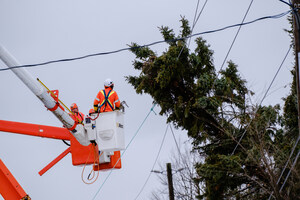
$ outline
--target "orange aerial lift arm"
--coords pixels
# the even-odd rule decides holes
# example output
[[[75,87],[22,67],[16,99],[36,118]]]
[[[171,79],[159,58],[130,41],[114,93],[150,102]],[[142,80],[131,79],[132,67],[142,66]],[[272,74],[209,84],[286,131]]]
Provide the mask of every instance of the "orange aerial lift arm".
[[[71,152],[71,147],[68,148],[56,158],[45,167],[39,172],[40,177],[41,176],[46,172],[57,163],[69,153]]]
[[[65,128],[42,125],[26,123],[8,121],[0,120],[0,131],[20,134],[25,135],[41,137],[53,139],[64,140],[70,141],[70,147],[68,148],[58,156],[39,172],[40,176],[41,176],[57,163],[69,153],[73,154],[72,155],[72,159],[73,165],[91,164],[95,163],[94,162],[93,156],[88,157],[91,149],[91,144],[88,146],[84,146],[80,144],[72,134]],[[98,146],[97,151],[98,153]]]
[[[65,128],[57,127],[42,125],[32,124],[28,123],[14,122],[10,121],[0,120],[0,131],[7,132],[15,133],[19,134],[35,136],[48,138],[55,139],[66,140],[70,140],[71,135],[69,131]]]
[[[70,141],[70,139],[71,135],[67,129],[59,127],[57,127],[42,125],[26,123],[16,122],[1,120],[0,121],[0,131],[1,131],[20,134],[48,138],[53,139],[66,140]],[[66,150],[56,158],[38,173],[42,176],[45,172],[46,172],[70,152],[70,147]]]
[[[91,143],[89,146],[85,146],[81,145],[73,135],[65,128],[42,125],[26,123],[8,121],[4,120],[0,120],[0,131],[20,134],[25,135],[41,137],[60,140],[66,140],[70,141],[70,147],[68,148],[58,156],[38,173],[41,176],[68,154],[71,153],[72,157],[72,164],[76,166],[79,165],[94,164],[95,160],[94,160],[93,156],[89,156],[91,151]],[[121,169],[120,152],[116,151],[114,155],[111,156],[111,161],[108,163],[104,163],[94,168],[95,171],[109,169],[113,168],[116,169]],[[98,145],[96,148],[96,152],[98,152]],[[114,164],[119,163],[116,165]]]
[[[4,199],[11,200],[18,199],[25,200],[29,200],[31,199],[26,193],[21,186],[14,177],[9,170],[2,161],[0,158],[0,193]]]

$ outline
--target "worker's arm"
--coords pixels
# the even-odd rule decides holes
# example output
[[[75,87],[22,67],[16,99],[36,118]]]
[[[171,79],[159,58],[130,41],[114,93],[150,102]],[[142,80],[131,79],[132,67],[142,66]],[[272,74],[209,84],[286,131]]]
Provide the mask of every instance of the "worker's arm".
[[[97,112],[98,110],[98,104],[95,104],[94,102],[94,111]]]
[[[96,97],[94,101],[94,111],[97,112],[98,110],[98,105],[100,102],[100,97],[99,99],[100,95],[100,92],[99,92]]]
[[[119,108],[120,106],[120,101],[118,96],[116,92],[113,94],[115,94],[115,98],[113,99],[115,99],[114,103],[116,108]]]

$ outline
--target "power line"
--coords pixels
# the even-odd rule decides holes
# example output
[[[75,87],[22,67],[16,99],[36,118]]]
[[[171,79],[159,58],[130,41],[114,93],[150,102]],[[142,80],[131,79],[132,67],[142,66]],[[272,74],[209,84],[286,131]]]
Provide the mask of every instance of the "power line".
[[[254,116],[258,110],[259,106],[261,105],[267,94],[275,79],[278,73],[282,66],[282,65],[290,51],[291,47],[290,47],[284,59],[276,73],[268,89],[265,94],[256,110],[255,109]],[[220,72],[222,69],[232,48],[235,41],[238,35],[241,28],[241,26],[239,26],[239,28],[230,47],[220,69],[218,73],[220,73]],[[246,127],[246,128],[231,154],[232,155],[234,154],[236,149],[239,146],[237,145],[241,145],[240,143],[244,136],[248,128],[253,120],[253,118],[252,118]],[[252,5],[253,1],[254,0],[252,0],[249,5],[247,10],[245,14],[241,24],[245,24],[243,23]],[[284,0],[280,0],[278,1],[282,1]],[[292,12],[292,10],[289,11]],[[215,85],[215,80],[214,83]],[[284,3],[286,3],[285,1]]]
[[[294,5],[293,6],[290,0],[289,0],[289,4],[287,3],[285,4],[287,4],[292,8],[295,20],[296,25],[297,26],[293,28],[297,28],[298,36],[299,38],[300,29],[299,25],[300,27],[299,15],[298,6],[296,6],[297,8],[294,7]],[[280,189],[279,192],[280,193],[284,187],[288,178],[289,178],[290,174],[294,167],[297,162],[300,152],[300,150],[299,150],[291,167],[285,179],[283,184]],[[300,137],[300,132],[299,132],[298,137],[292,150],[289,158],[285,166],[286,167],[290,159],[294,152],[294,151],[298,144]],[[297,88],[298,96],[298,116],[300,111],[299,106],[299,88]],[[298,83],[297,87],[299,87],[299,70],[298,73],[296,71],[296,76],[298,79]],[[297,52],[296,57],[298,60],[299,58],[299,52]],[[299,68],[299,59],[297,65],[296,69]],[[297,44],[296,51],[297,51],[299,46]],[[298,3],[300,2],[298,1],[293,1],[293,3],[297,2]],[[283,174],[283,173],[285,169],[284,168],[281,174]],[[279,183],[279,179],[276,184],[278,185]],[[295,38],[296,36],[296,34],[294,32]],[[300,39],[296,38],[296,41],[298,40]],[[298,118],[298,122],[299,124],[299,120]],[[294,31],[295,32],[296,32],[295,30]]]
[[[40,63],[34,64],[23,65],[6,68],[0,69],[0,71],[4,71],[12,69],[21,68],[26,68],[40,66],[45,65],[62,62],[68,62],[72,61],[79,60],[91,57],[113,54],[129,50],[134,50],[134,49],[147,47],[162,43],[166,43],[171,42],[182,40],[197,36],[218,32],[235,27],[240,26],[248,25],[256,22],[268,19],[277,19],[282,17],[286,15],[292,11],[291,10],[275,15],[262,17],[251,21],[239,24],[236,24],[217,29],[212,30],[193,34],[190,35],[185,37],[173,39],[171,40],[164,40],[158,41],[144,45],[133,47],[124,48],[116,50],[106,52],[102,52],[91,54],[86,55],[72,58],[68,58],[56,60],[49,61]]]
[[[192,35],[194,27],[196,23],[196,17],[198,10],[200,0],[198,0],[197,3],[196,10],[194,16],[192,28],[191,33]],[[180,52],[177,57],[177,61],[178,60],[184,48],[184,44],[183,46],[180,51]],[[191,37],[190,39],[189,37],[189,45],[190,43]]]
[[[144,189],[149,180],[153,170],[160,154],[163,144],[164,143],[168,128],[170,125],[168,124],[165,131],[160,147],[154,162],[150,172],[146,180],[138,194],[135,198],[135,200],[137,199]]]
[[[183,158],[178,144],[175,136],[173,130],[171,126],[170,127],[173,137],[174,141],[175,141],[176,147],[180,156],[180,157],[183,161]]]
[[[242,25],[240,25],[237,32],[236,33],[234,38],[232,42],[226,55],[218,73],[219,74],[223,67],[229,55],[238,35],[241,29]],[[246,17],[248,14],[253,2],[253,0],[251,0],[251,1],[243,18],[241,24],[244,24],[244,22],[246,18]],[[240,140],[237,145],[234,149],[231,155],[233,155],[238,145],[239,143],[240,145]],[[213,87],[215,86],[215,82],[214,80]],[[246,131],[245,129],[245,132],[242,134],[244,135]],[[242,135],[241,139],[243,137]]]
[[[183,158],[177,141],[175,136],[171,125],[169,124],[168,124],[165,131],[160,147],[156,157],[153,165],[151,169],[151,171],[148,176],[146,180],[138,194],[135,198],[135,200],[138,198],[144,189],[149,180],[154,168],[160,154],[162,147],[164,143],[168,128],[169,126],[174,139],[178,152],[181,159],[183,160]],[[189,171],[191,170],[187,167]]]
[[[269,86],[258,107],[255,112],[255,115],[258,110],[259,107],[262,103],[266,97],[272,85],[280,70],[284,62],[292,47],[291,45],[286,55],[281,64]],[[293,147],[289,157],[278,179],[276,183],[276,185],[278,185],[283,174],[287,166],[289,161],[291,158],[298,143],[300,136],[300,135],[299,135],[295,144]],[[292,170],[296,163],[300,153],[300,150],[299,150],[297,155],[290,170],[289,171],[285,179],[283,184],[280,189],[279,192],[281,192]],[[232,153],[232,155],[233,155],[238,145],[240,145],[240,143],[242,139],[245,134],[247,129],[251,123],[253,119],[253,117],[248,125],[248,126],[239,140]],[[273,191],[269,196],[269,200],[270,200],[273,195]],[[285,3],[289,5],[288,3],[281,0],[280,1]],[[225,62],[225,59],[224,61],[221,68],[222,68]],[[251,3],[250,6],[252,3],[251,1]]]
[[[194,16],[193,23],[193,27],[194,27],[196,19],[196,17],[198,10],[200,0],[198,0],[197,3],[196,10]]]
[[[292,46],[290,46],[283,60],[280,65],[271,82],[268,88],[263,97],[256,110],[254,113],[254,116],[255,116],[259,108],[266,97],[269,91],[277,76],[284,63],[286,59],[289,54],[290,50],[291,50]],[[248,128],[252,122],[254,118],[254,117],[253,117],[248,124],[245,130],[240,138],[233,151],[231,155],[233,155],[234,154],[236,149],[237,149],[238,145],[242,145],[240,143],[244,136]]]
[[[285,179],[283,184],[280,189],[279,192],[281,192],[287,180],[288,179],[291,172],[297,162],[298,158],[300,154],[300,148],[295,159],[290,170],[289,171]]]
[[[225,63],[234,44],[239,33],[241,29],[242,25],[240,27],[239,25],[238,31],[237,31],[233,40],[226,55],[222,64],[219,70],[218,69],[217,77],[218,77],[221,71],[222,70]],[[252,5],[253,1],[254,0],[251,0],[251,1],[245,14],[242,20],[242,23],[240,24],[243,24],[250,9]],[[215,79],[213,83],[212,89],[213,87],[214,89],[215,85],[217,79]]]
[[[199,1],[199,0],[198,1],[197,6],[193,22],[192,31],[191,29],[191,34],[193,34],[194,29],[204,9],[208,0],[206,0],[202,7],[202,8],[196,20],[196,15],[198,11]],[[178,60],[183,50],[184,46],[183,46],[180,51],[180,52],[177,57]],[[190,36],[189,41],[187,48],[189,48],[191,42],[191,38]]]
[[[293,6],[291,2],[291,0],[288,1],[290,2],[286,2],[282,0],[279,0],[279,1],[284,3],[291,7],[292,9],[293,7]]]
[[[278,185],[282,177],[293,154],[295,149],[297,146],[300,138],[300,134],[299,134],[297,139],[292,149],[288,159],[287,160],[283,169],[282,170],[280,175],[276,183],[276,187]],[[293,10],[297,28],[299,29],[299,17],[297,9],[296,11],[290,0],[289,1],[289,3],[286,2],[282,0],[279,0],[282,2],[290,6],[292,9]],[[289,177],[290,173],[297,161],[299,156],[300,150],[299,150],[297,155],[292,166],[287,175],[279,191],[279,193],[281,192],[286,182]],[[272,192],[269,197],[268,200],[270,200],[272,197],[274,192]]]
[[[185,165],[188,170],[190,174],[192,174],[191,170],[187,164],[184,160],[182,155],[177,141],[173,130],[172,127],[173,126],[170,126],[171,132],[173,136],[174,142],[175,140],[176,147],[178,152],[183,164]]]
[[[230,53],[233,46],[240,31],[242,26],[239,26],[238,30],[234,38],[228,51],[223,62],[219,71],[219,73],[222,69],[229,55],[229,53]],[[244,16],[241,24],[243,24],[246,18],[246,16],[247,16],[250,9],[252,5],[253,1],[254,0],[251,0],[251,1],[246,12]]]
[[[125,149],[122,153],[120,157],[117,161],[116,163],[110,171],[108,175],[107,175],[105,179],[96,193],[93,198],[93,200],[94,200],[103,187],[106,182],[112,173],[113,170],[116,166],[122,157],[125,153],[132,142],[135,138],[136,136],[139,132],[145,122],[149,116],[152,111],[153,113],[153,110],[156,105],[156,103],[154,103],[152,107],[146,116],[137,130],[125,148]]]
[[[287,166],[291,158],[298,143],[300,138],[300,135],[299,135],[293,147],[289,157],[287,160],[285,165],[276,183],[276,185],[278,185],[280,181]],[[273,192],[272,192],[269,197],[268,200],[270,200],[273,195]],[[299,152],[298,153],[299,155]],[[284,184],[283,185],[284,187]]]
[[[197,18],[195,22],[194,23],[193,28],[194,28],[200,17],[206,5],[208,0],[206,0]]]

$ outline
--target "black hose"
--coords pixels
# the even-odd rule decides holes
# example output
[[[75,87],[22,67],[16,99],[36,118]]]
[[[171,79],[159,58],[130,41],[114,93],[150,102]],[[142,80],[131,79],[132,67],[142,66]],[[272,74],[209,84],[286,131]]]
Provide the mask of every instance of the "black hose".
[[[61,140],[68,146],[69,146],[71,145],[64,140]]]

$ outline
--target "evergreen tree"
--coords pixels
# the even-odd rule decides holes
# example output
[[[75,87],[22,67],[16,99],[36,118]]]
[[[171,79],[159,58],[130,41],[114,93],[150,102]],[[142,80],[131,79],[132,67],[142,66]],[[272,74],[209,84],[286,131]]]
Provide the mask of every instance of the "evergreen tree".
[[[133,64],[135,69],[140,71],[139,76],[127,76],[127,80],[139,94],[146,93],[151,95],[153,99],[161,108],[160,115],[167,115],[167,121],[172,123],[178,128],[187,130],[188,136],[192,138],[194,151],[204,160],[194,165],[198,175],[192,179],[198,185],[204,185],[204,192],[196,197],[200,199],[223,199],[227,198],[238,199],[267,199],[271,192],[278,199],[284,198],[278,191],[275,178],[288,156],[289,147],[285,151],[281,149],[283,144],[284,136],[291,133],[282,128],[285,125],[295,132],[294,114],[290,116],[289,112],[295,114],[293,108],[295,101],[288,97],[285,107],[286,115],[282,118],[279,105],[273,106],[263,106],[251,105],[247,100],[252,92],[247,89],[245,80],[241,78],[238,72],[238,67],[233,61],[228,62],[228,66],[217,74],[213,62],[213,53],[206,41],[200,37],[195,39],[197,46],[193,53],[188,49],[186,37],[192,34],[187,19],[181,18],[181,33],[176,37],[173,30],[164,26],[160,27],[160,31],[169,47],[160,56],[148,47],[139,48],[138,44],[132,42],[132,52],[137,56]],[[231,154],[241,135],[245,135],[241,143],[233,155]],[[273,155],[281,155],[280,159]]]

